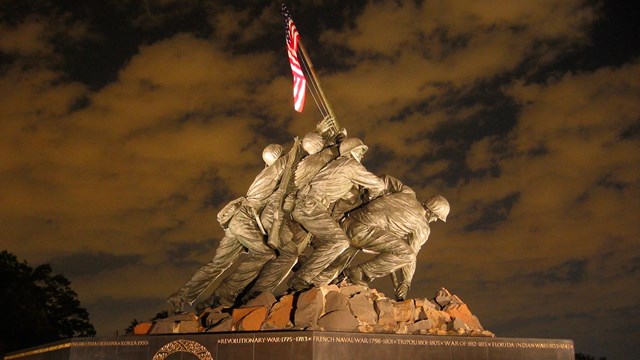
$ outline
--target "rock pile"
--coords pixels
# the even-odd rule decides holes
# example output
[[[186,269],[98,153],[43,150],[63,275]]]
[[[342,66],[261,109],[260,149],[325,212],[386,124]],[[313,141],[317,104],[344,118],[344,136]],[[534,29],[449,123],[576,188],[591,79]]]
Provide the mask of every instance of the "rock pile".
[[[396,301],[388,298],[382,293],[364,286],[342,283],[338,285],[331,285],[314,288],[302,292],[283,295],[278,300],[270,293],[264,293],[239,308],[226,309],[222,308],[209,309],[198,315],[192,313],[176,315],[168,318],[139,324],[134,328],[134,334],[149,334],[275,330],[317,330],[376,333],[481,336],[494,337],[492,332],[484,330],[477,318],[457,296],[442,288],[433,299],[410,299],[403,301]]]

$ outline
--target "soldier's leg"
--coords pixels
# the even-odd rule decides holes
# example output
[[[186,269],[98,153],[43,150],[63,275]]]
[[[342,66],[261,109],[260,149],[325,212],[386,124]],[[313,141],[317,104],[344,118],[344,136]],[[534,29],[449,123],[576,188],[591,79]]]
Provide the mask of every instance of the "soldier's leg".
[[[314,283],[317,286],[327,285],[333,280],[338,277],[343,270],[347,267],[359,251],[357,248],[350,247],[342,253],[324,270],[315,278]]]
[[[276,259],[268,262],[262,269],[248,296],[249,298],[257,296],[262,292],[273,292],[289,274],[291,270],[299,260],[299,255],[306,249],[309,244],[312,236],[304,230],[299,224],[294,221],[290,217],[286,217],[282,233],[284,246],[280,251]]]
[[[292,221],[285,220],[285,226],[282,231],[284,247],[280,249],[276,258],[267,262],[260,271],[255,281],[251,286],[250,290],[245,293],[241,302],[244,303],[264,292],[273,292],[278,285],[287,277],[292,267],[296,264],[299,254],[299,248],[307,246],[302,244],[305,240],[306,233],[302,231],[298,224],[293,224]],[[291,228],[296,228],[292,233]],[[294,236],[293,237],[293,233],[298,233]]]
[[[236,296],[248,286],[257,276],[264,265],[269,261],[275,258],[275,251],[266,245],[264,236],[260,231],[255,221],[248,221],[242,226],[239,225],[235,232],[238,242],[248,249],[249,254],[223,283],[216,289],[215,294],[223,305],[230,305],[234,303]]]
[[[278,256],[274,259],[270,261],[261,269],[256,281],[250,290],[251,296],[257,295],[262,292],[272,292],[286,277],[296,263],[298,258],[298,253],[296,245],[293,243],[289,243],[282,248]]]
[[[314,283],[316,276],[325,269],[344,251],[349,247],[349,240],[338,224],[321,204],[312,203],[306,203],[302,207],[297,205],[293,213],[294,219],[300,223],[306,230],[314,236],[313,245],[313,251],[309,258],[295,274],[290,283],[294,289],[304,287],[305,283],[308,285]]]
[[[274,258],[274,254],[263,254],[254,253],[242,261],[240,264],[233,272],[230,276],[226,278],[214,292],[214,296],[218,298],[221,305],[229,306],[233,304],[238,294],[244,290],[256,277],[265,263],[266,263]]]
[[[174,294],[173,294],[166,300],[174,306],[173,312],[178,312],[183,311],[182,307],[187,303],[191,305],[239,256],[243,250],[242,246],[228,229],[216,250],[213,260],[199,268],[187,282]]]
[[[411,263],[415,255],[407,242],[387,231],[375,229],[373,229],[367,237],[354,241],[354,245],[364,250],[376,253],[379,253],[375,257],[361,264],[352,267],[351,270],[355,267],[359,268],[369,281],[386,275],[398,269]]]

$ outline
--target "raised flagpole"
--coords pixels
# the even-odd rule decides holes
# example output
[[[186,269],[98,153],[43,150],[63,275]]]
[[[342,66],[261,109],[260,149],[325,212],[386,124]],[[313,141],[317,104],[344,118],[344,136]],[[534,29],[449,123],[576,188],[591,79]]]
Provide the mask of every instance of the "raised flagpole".
[[[317,90],[319,100],[323,106],[326,110],[327,114],[323,114],[323,116],[329,116],[331,121],[334,125],[336,130],[340,130],[341,129],[339,125],[335,114],[327,98],[323,91],[314,68],[309,56],[301,40],[299,40],[299,52],[302,56],[303,61],[308,66],[304,67],[305,73],[307,72],[310,80],[308,86],[312,92],[311,85],[318,89]]]
[[[341,129],[339,125],[335,114],[321,86],[314,68],[306,49],[303,45],[298,32],[283,1],[281,7],[284,18],[287,31],[287,43],[289,51],[292,51],[290,41],[295,45],[296,55],[300,55],[300,62],[297,57],[292,60],[291,53],[289,57],[293,69],[300,65],[300,70],[308,77],[307,86],[314,100],[324,119],[329,119],[337,132]],[[295,85],[296,70],[294,70],[294,102],[296,94]]]

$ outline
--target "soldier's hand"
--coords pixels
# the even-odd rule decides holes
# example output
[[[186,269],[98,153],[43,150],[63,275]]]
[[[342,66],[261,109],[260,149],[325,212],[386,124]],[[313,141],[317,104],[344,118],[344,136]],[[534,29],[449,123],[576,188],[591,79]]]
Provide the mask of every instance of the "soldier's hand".
[[[401,283],[395,290],[395,296],[396,300],[400,301],[405,300],[408,293],[409,287],[409,285],[404,283]]]
[[[323,120],[318,123],[316,127],[317,131],[322,134],[329,132],[333,133],[333,119],[329,116],[327,116],[323,118]]]
[[[334,139],[335,143],[338,144],[340,143],[347,138],[347,134],[346,129],[342,128],[335,134]]]
[[[283,210],[284,210],[289,213],[293,211],[295,204],[295,196],[294,196],[291,194],[289,194],[289,195],[285,197],[283,204]]]

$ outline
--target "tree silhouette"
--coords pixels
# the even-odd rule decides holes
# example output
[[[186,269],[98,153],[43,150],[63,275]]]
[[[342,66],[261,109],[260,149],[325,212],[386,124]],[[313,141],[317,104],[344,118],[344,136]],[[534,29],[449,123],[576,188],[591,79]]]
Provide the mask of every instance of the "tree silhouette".
[[[0,356],[7,352],[71,337],[79,337],[94,336],[96,332],[93,325],[89,321],[89,315],[86,309],[82,308],[76,294],[70,287],[70,281],[61,275],[51,275],[52,269],[48,263],[34,268],[30,267],[26,261],[19,262],[16,256],[4,250],[0,254],[0,325]]]

